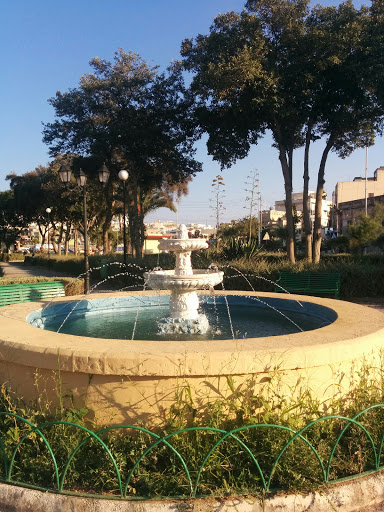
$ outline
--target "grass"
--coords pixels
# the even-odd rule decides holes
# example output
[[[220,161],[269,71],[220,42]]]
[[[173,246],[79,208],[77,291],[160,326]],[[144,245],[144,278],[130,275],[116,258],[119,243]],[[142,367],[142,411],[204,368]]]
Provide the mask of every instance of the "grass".
[[[335,415],[351,418],[367,407],[384,402],[383,363],[374,369],[365,364],[352,376],[354,384],[347,397],[336,398],[326,406],[313,396],[309,389],[305,390],[294,400],[295,390],[285,396],[280,393],[279,381],[273,379],[265,384],[264,392],[253,395],[254,383],[250,381],[237,387],[235,380],[228,379],[227,384],[231,392],[230,398],[209,403],[204,414],[197,411],[194,405],[191,392],[187,387],[181,388],[170,411],[168,421],[160,431],[148,432],[144,425],[100,431],[99,437],[109,449],[115,464],[98,439],[90,437],[84,427],[96,432],[102,427],[87,421],[87,407],[77,410],[62,404],[52,416],[49,404],[40,399],[38,403],[28,406],[12,395],[4,384],[1,389],[1,410],[20,415],[36,426],[52,422],[41,429],[57,460],[58,474],[60,478],[71,455],[75,453],[66,475],[63,489],[76,492],[119,496],[127,481],[127,498],[141,498],[244,495],[250,494],[262,497],[266,491],[277,489],[294,492],[317,489],[327,482],[359,474],[376,468],[384,463],[375,459],[369,437],[359,425],[350,424],[336,445],[337,440],[347,423],[344,419],[331,417]],[[40,434],[35,431],[29,435],[30,427],[13,416],[2,416],[0,423],[0,433],[8,460],[15,454],[11,480],[43,488],[57,489],[56,476],[49,451]],[[384,428],[384,409],[376,406],[360,416],[358,420],[369,433],[377,448],[380,443]],[[324,464],[324,472],[333,448],[334,455],[329,468],[329,475],[325,475],[315,454],[304,438],[311,444]],[[303,435],[287,445],[293,434],[307,426]],[[188,472],[182,466],[180,455],[185,462]],[[116,467],[123,483],[120,488]],[[163,439],[154,447],[159,435]],[[60,393],[60,378],[58,374],[58,392]],[[70,421],[79,425],[62,424]],[[0,477],[5,478],[4,467]]]

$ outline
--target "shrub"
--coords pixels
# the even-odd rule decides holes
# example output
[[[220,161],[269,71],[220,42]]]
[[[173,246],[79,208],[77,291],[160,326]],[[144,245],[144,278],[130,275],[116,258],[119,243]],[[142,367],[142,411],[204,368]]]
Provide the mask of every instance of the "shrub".
[[[341,254],[327,254],[322,256],[319,264],[312,264],[302,259],[293,264],[289,262],[285,254],[279,253],[258,252],[256,255],[239,257],[232,260],[224,259],[223,255],[212,250],[192,252],[192,264],[194,268],[206,268],[212,263],[225,271],[224,287],[228,290],[249,290],[249,284],[242,274],[249,280],[256,291],[273,291],[275,282],[282,271],[293,272],[341,272],[341,285],[340,296],[345,299],[357,297],[384,297],[384,255],[376,254],[363,255]],[[143,285],[143,271],[157,267],[168,269],[174,268],[175,258],[173,254],[162,253],[145,256],[141,261],[128,256],[129,271],[127,276],[122,276],[123,255],[112,254],[106,255],[92,255],[89,259],[92,271],[91,280],[95,283],[108,277],[119,276],[114,279],[109,279],[108,286],[112,289],[119,289],[130,286]],[[27,257],[26,261],[46,266],[50,265],[52,269],[75,276],[80,276],[84,271],[84,256],[51,257],[49,261],[46,254],[33,257]]]
[[[22,253],[6,253],[4,252],[0,254],[0,261],[8,262],[11,261],[23,261],[25,257],[26,256]]]
[[[31,283],[46,282],[59,281],[63,282],[65,288],[65,292],[66,296],[79,295],[83,294],[84,288],[84,280],[70,277],[55,277],[33,276],[28,276],[26,277],[17,278],[5,277],[0,279],[0,285],[18,284],[25,283]]]

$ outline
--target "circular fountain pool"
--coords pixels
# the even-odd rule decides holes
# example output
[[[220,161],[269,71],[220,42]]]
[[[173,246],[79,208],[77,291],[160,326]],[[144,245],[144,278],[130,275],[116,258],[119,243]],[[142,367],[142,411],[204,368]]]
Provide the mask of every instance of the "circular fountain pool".
[[[202,334],[185,333],[169,334],[161,333],[157,327],[160,320],[169,315],[169,295],[148,295],[75,301],[52,305],[28,315],[27,320],[33,326],[60,333],[97,338],[105,338],[167,341],[165,340],[192,341],[221,340],[235,338],[259,338],[289,334],[321,328],[333,322],[338,317],[332,309],[305,301],[288,301],[281,298],[260,298],[256,296],[221,295],[199,295],[201,313],[207,316],[209,323],[209,330]]]
[[[340,397],[347,392],[362,362],[378,366],[384,346],[384,315],[380,312],[358,305],[342,301],[304,296],[242,292],[230,292],[236,307],[246,310],[250,301],[261,307],[256,298],[274,305],[288,316],[292,312],[301,310],[295,299],[305,304],[306,315],[310,314],[319,323],[308,331],[261,336],[235,337],[185,340],[131,339],[131,331],[126,339],[91,337],[53,332],[32,326],[26,319],[33,321],[56,308],[56,312],[69,307],[69,302],[59,298],[50,303],[26,303],[0,308],[0,382],[6,382],[24,401],[44,400],[54,408],[66,397],[71,397],[70,407],[87,406],[100,424],[136,424],[139,420],[151,426],[163,424],[168,417],[178,391],[187,388],[195,409],[204,409],[218,399],[222,400],[232,394],[228,381],[255,396],[277,375],[279,384],[279,392],[292,394],[308,388],[325,405],[335,394]],[[137,308],[137,301],[165,300],[166,292],[134,292],[130,293],[97,294],[86,297],[71,297],[71,302],[82,301],[83,316],[98,317],[97,307],[93,314],[87,310],[98,304],[108,304],[107,316],[127,300],[136,304],[134,309],[143,319],[147,319],[146,307]],[[267,310],[263,306],[260,310],[264,318]],[[43,315],[37,312],[46,306]]]

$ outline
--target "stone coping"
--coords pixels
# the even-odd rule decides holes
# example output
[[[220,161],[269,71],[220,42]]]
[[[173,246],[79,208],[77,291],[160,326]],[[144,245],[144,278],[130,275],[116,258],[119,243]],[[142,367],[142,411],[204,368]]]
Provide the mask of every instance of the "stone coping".
[[[188,500],[180,500],[126,501],[68,496],[34,490],[7,484],[0,483],[0,512],[74,512],[140,512],[268,512],[335,512],[376,512],[383,509],[384,497],[384,476],[382,471],[374,474],[325,487],[319,491],[302,494],[277,494],[265,499],[264,503],[252,496],[242,497],[215,498]]]
[[[384,315],[374,309],[344,301],[305,296],[291,295],[287,298],[281,294],[268,293],[230,292],[226,294],[266,297],[315,303],[330,308],[336,312],[337,318],[332,324],[316,330],[287,335],[259,338],[198,341],[163,341],[100,339],[56,333],[39,329],[27,323],[26,318],[30,313],[47,305],[48,301],[25,303],[0,308],[0,358],[12,362],[17,351],[17,364],[55,370],[59,354],[62,371],[110,375],[173,377],[179,376],[181,367],[185,376],[202,376],[267,372],[278,363],[280,370],[310,368],[362,357],[367,354],[367,347],[371,350],[384,348]],[[128,292],[92,294],[85,299],[151,294],[151,292]],[[84,296],[74,296],[71,301],[84,300]],[[63,302],[63,298],[56,298],[53,303]]]

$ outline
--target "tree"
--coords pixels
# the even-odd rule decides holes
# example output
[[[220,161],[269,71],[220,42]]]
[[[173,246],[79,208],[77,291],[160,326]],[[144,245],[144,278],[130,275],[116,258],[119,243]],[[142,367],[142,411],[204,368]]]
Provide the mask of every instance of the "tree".
[[[231,223],[222,223],[219,229],[218,234],[219,237],[224,239],[227,238],[241,238],[245,240],[247,239],[250,240],[249,237],[250,226],[249,225],[250,221],[249,217],[245,217],[242,219],[236,220],[232,220]],[[258,230],[258,222],[256,218],[252,216],[252,221],[251,230],[255,232]]]
[[[199,35],[193,40],[184,40],[181,51],[185,68],[195,72],[191,86],[192,91],[199,95],[201,102],[196,111],[197,118],[202,130],[208,133],[207,151],[224,167],[228,167],[238,159],[246,157],[252,144],[256,144],[267,129],[271,131],[278,153],[284,179],[287,223],[287,252],[291,261],[295,261],[292,197],[293,150],[303,143],[302,127],[305,121],[305,90],[308,80],[304,70],[298,66],[298,57],[305,52],[302,42],[304,23],[308,2],[304,0],[257,0],[246,5],[253,13],[244,11],[240,14],[232,12],[219,16],[215,19],[208,36]]]
[[[326,162],[330,151],[336,152],[343,159],[357,148],[373,144],[375,134],[381,130],[384,111],[378,104],[375,95],[375,89],[371,87],[365,71],[366,31],[371,22],[368,9],[363,7],[359,10],[355,9],[351,1],[346,1],[336,8],[315,6],[307,20],[307,32],[308,44],[313,48],[310,59],[311,66],[315,69],[316,83],[311,89],[310,108],[307,124],[307,137],[323,138],[325,144],[319,166],[316,194],[315,219],[312,261],[316,263],[320,260],[321,234],[321,212],[324,189],[324,179]]]
[[[384,234],[384,205],[376,205],[372,216],[364,215],[366,214],[360,216],[359,221],[352,224],[348,227],[349,243],[351,249],[358,250],[361,252],[369,245],[376,245]]]
[[[67,243],[72,225],[81,227],[82,215],[80,196],[80,191],[67,190],[59,179],[58,171],[64,160],[60,156],[45,167],[40,165],[34,170],[21,175],[11,174],[5,178],[10,181],[10,187],[14,195],[14,207],[17,214],[27,223],[36,223],[41,235],[43,244],[47,236],[48,228],[46,208],[50,207],[52,211],[50,215],[50,228],[53,232],[51,238],[56,252],[60,252],[61,240],[65,234]]]
[[[292,175],[294,150],[305,144],[304,171],[304,220],[307,237],[307,255],[309,259],[312,227],[310,223],[308,206],[309,152],[311,142],[320,138],[324,139],[325,145],[318,169],[314,238],[312,250],[314,262],[319,261],[321,237],[321,203],[323,195],[325,168],[329,152],[334,151],[343,158],[357,147],[372,144],[376,133],[382,129],[383,111],[378,101],[383,75],[365,74],[365,55],[376,55],[382,65],[383,57],[376,45],[383,33],[382,22],[378,22],[381,6],[377,0],[370,16],[367,8],[355,9],[351,0],[343,3],[337,8],[323,8],[317,5],[309,12],[307,0],[249,0],[242,14],[231,12],[215,18],[208,36],[198,36],[193,40],[185,40],[181,49],[186,69],[195,72],[191,87],[200,97],[201,103],[196,112],[201,129],[208,133],[208,151],[225,167],[248,154],[249,149],[267,130],[271,131],[278,153],[284,179],[287,223],[287,250],[290,261],[294,261],[294,227],[292,201]],[[376,18],[376,33],[372,28],[374,11]],[[373,32],[377,38],[372,42]]]
[[[215,188],[212,191],[213,195],[212,204],[211,208],[214,210],[216,219],[216,237],[217,239],[217,234],[220,227],[220,215],[225,208],[224,205],[223,200],[225,192],[224,190],[225,184],[221,175],[216,175],[216,178],[212,180],[211,186]]]
[[[48,198],[43,186],[49,179],[49,172],[47,167],[39,166],[33,171],[28,172],[18,177],[14,172],[5,177],[10,183],[10,187],[14,196],[14,207],[16,215],[26,223],[36,223],[42,237],[43,244],[48,230],[46,208],[51,207],[54,202],[52,198]]]
[[[259,187],[260,183],[259,178],[259,173],[253,172],[247,177],[250,181],[245,184],[251,188],[245,190],[251,195],[246,197],[245,201],[249,202],[249,207],[245,206],[243,208],[249,208],[249,241],[252,237],[252,231],[253,222],[254,218],[253,213],[256,202],[256,198],[257,199],[261,200]],[[261,245],[261,240],[259,240],[259,245]]]
[[[8,253],[11,246],[13,246],[26,225],[25,221],[22,216],[17,213],[15,206],[15,199],[12,191],[11,190],[0,192],[0,247],[3,243]]]
[[[144,199],[154,190],[163,190],[175,183],[182,183],[201,170],[201,164],[194,160],[195,128],[190,119],[194,99],[185,89],[180,66],[174,64],[164,73],[157,73],[157,67],[151,67],[137,55],[118,50],[113,63],[97,58],[91,60],[92,74],[86,74],[81,78],[79,87],[65,93],[57,92],[55,97],[50,99],[57,118],[56,122],[46,124],[44,130],[44,140],[50,147],[50,152],[53,156],[60,152],[94,157],[100,163],[105,162],[111,173],[111,178],[104,190],[106,206],[104,214],[104,248],[108,249],[107,233],[112,219],[114,195],[114,185],[118,172],[122,169],[128,169],[130,176],[128,186],[128,213],[131,239],[137,256],[141,256],[144,239]]]

